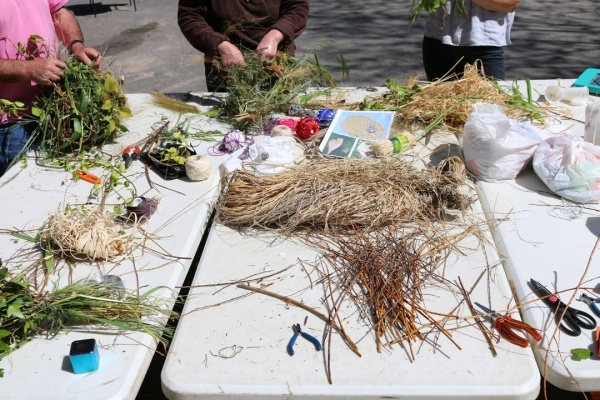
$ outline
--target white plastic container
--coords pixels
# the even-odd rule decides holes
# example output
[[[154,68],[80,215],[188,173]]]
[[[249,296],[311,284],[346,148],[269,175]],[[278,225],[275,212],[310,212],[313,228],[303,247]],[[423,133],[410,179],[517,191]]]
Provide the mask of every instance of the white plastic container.
[[[600,145],[600,102],[595,102],[587,105],[585,113],[584,140],[595,145]]]

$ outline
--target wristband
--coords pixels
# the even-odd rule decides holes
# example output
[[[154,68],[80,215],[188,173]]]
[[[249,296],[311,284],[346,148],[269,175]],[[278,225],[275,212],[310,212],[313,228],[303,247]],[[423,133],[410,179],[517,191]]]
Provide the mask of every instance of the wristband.
[[[85,48],[86,47],[85,42],[83,40],[79,39],[75,39],[69,44],[68,49],[69,53],[72,53],[72,49],[73,45],[74,45],[78,43],[82,44]]]

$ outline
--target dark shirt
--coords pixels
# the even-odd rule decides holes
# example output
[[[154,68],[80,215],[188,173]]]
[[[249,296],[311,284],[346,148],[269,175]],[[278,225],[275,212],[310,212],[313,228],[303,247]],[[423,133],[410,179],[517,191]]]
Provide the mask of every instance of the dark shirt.
[[[241,49],[256,50],[261,40],[270,30],[275,29],[283,33],[284,39],[279,45],[279,49],[293,55],[295,51],[294,41],[303,31],[307,23],[309,11],[309,0],[179,0],[178,17],[178,24],[183,34],[192,46],[208,56],[218,55],[217,46],[224,41],[229,41]]]

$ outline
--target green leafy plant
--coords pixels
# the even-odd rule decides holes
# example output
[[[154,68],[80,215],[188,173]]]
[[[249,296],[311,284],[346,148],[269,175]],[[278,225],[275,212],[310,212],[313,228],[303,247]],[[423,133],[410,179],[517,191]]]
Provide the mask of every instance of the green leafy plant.
[[[176,314],[169,308],[162,306],[163,301],[152,296],[160,287],[155,288],[143,294],[124,293],[123,297],[115,296],[122,291],[113,284],[84,281],[79,281],[58,289],[42,293],[36,293],[22,277],[9,274],[7,268],[0,268],[0,360],[37,336],[53,337],[65,329],[84,325],[118,329],[118,330],[146,332],[165,346],[173,333],[172,328],[163,326],[166,318],[176,318]]]
[[[118,133],[127,131],[121,120],[132,115],[127,105],[126,97],[120,84],[110,72],[97,70],[90,66],[72,60],[67,62],[68,66],[60,83],[42,92],[38,97],[32,109],[32,114],[40,122],[36,132],[41,138],[41,146],[51,157],[90,149],[114,141]]]
[[[26,108],[24,103],[17,101],[11,101],[4,99],[0,99],[0,115],[5,114],[11,114],[15,116],[18,116],[20,112],[24,111]]]

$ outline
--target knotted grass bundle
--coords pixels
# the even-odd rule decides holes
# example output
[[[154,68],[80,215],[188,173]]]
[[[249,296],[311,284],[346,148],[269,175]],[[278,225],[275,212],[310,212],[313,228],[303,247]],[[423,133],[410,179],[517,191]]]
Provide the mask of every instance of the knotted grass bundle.
[[[139,294],[125,292],[122,297],[114,296],[121,290],[114,290],[110,283],[80,280],[61,288],[38,294],[21,276],[11,276],[6,268],[0,268],[0,360],[37,336],[53,337],[65,329],[91,325],[101,328],[109,328],[127,331],[145,332],[166,347],[173,333],[173,328],[165,325],[168,318],[177,318],[176,313],[165,304],[165,300],[153,295],[158,288]]]
[[[217,204],[219,221],[238,230],[254,228],[275,229],[287,235],[299,230],[338,233],[351,232],[358,230],[369,231],[397,223],[421,221],[441,220],[446,218],[448,210],[464,210],[473,202],[462,186],[466,181],[466,173],[444,166],[423,170],[419,170],[398,157],[382,159],[325,159],[301,165],[277,174],[258,176],[249,171],[239,170],[232,173],[227,188]]]
[[[44,89],[36,100],[32,113],[39,121],[38,133],[41,140],[41,146],[50,158],[83,150],[87,150],[113,141],[119,132],[126,132],[127,128],[121,123],[122,118],[131,116],[131,112],[127,106],[127,100],[121,85],[110,72],[98,70],[76,61],[68,61],[64,76],[58,84]]]
[[[111,260],[126,253],[132,245],[136,229],[132,227],[127,230],[110,215],[101,211],[85,212],[80,209],[67,212],[56,212],[50,215],[42,229],[41,236],[42,245],[60,258],[67,258],[81,260]]]

